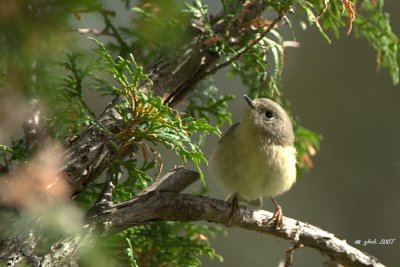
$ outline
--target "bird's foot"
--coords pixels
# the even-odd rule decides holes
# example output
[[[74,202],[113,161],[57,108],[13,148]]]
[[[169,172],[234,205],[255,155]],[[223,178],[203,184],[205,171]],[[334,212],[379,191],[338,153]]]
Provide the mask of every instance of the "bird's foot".
[[[230,213],[228,221],[228,226],[230,227],[232,224],[234,216],[239,213],[239,204],[237,194],[234,194],[230,201],[231,207]]]
[[[280,206],[274,198],[271,198],[276,208],[274,213],[272,217],[268,222],[272,221],[275,228],[276,229],[281,228],[283,225],[283,214],[281,206]]]
[[[282,209],[278,204],[278,206],[275,211],[272,218],[270,219],[274,221],[274,225],[276,229],[281,228],[283,224],[283,214]]]

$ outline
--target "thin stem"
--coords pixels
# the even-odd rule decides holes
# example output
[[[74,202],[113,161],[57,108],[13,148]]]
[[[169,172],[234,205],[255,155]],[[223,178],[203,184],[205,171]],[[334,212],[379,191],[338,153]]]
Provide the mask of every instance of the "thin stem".
[[[251,49],[265,37],[274,27],[284,16],[284,13],[280,13],[268,26],[267,28],[253,43],[246,47],[231,58],[224,62],[207,71],[204,75],[205,76],[212,74],[225,67],[231,64],[235,61],[239,59]],[[259,28],[262,28],[267,25],[264,25]]]

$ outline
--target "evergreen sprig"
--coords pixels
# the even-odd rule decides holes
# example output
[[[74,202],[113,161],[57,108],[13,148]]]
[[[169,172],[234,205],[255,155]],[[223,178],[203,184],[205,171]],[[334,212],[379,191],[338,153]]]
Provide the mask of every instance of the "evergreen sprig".
[[[118,258],[121,264],[128,263],[132,265],[136,264],[140,266],[197,266],[201,265],[199,257],[204,256],[222,261],[222,257],[211,247],[207,236],[213,237],[217,233],[223,233],[222,228],[213,226],[194,224],[196,223],[174,222],[155,222],[144,225],[135,226],[115,236],[113,244],[120,244],[125,247],[124,240],[129,244],[127,248],[129,252],[128,254],[121,253]],[[116,251],[122,251],[116,248]]]
[[[378,68],[382,66],[388,70],[394,84],[399,84],[400,48],[399,39],[392,31],[390,24],[390,19],[389,14],[383,11],[383,0],[378,0],[376,1],[363,1],[361,5],[361,12],[365,13],[365,15],[357,15],[354,24],[354,29],[357,36],[361,36],[367,39],[374,49],[377,54],[377,60]]]
[[[316,0],[298,0],[297,3],[306,11],[310,24],[315,24],[325,39],[331,44],[330,38],[326,32],[330,29],[336,38],[340,37],[341,28],[347,27],[346,33],[350,34],[349,30],[353,29],[356,37],[364,37],[371,45],[377,54],[377,60],[378,68],[382,67],[388,70],[394,84],[399,84],[399,71],[400,53],[399,38],[393,32],[390,25],[390,15],[383,10],[384,0],[373,1],[367,0],[358,1],[342,0],[326,0],[322,1]],[[358,8],[355,7],[358,3]],[[354,13],[356,9],[357,13]],[[355,16],[351,16],[353,13]]]
[[[66,75],[60,77],[61,82],[58,88],[59,96],[55,114],[50,120],[50,126],[53,132],[58,132],[62,129],[68,128],[70,133],[77,134],[84,126],[95,125],[112,135],[102,126],[98,123],[93,113],[86,104],[82,89],[84,79],[88,80],[87,85],[96,82],[96,88],[100,88],[103,92],[121,97],[116,109],[126,126],[124,131],[116,134],[111,140],[122,150],[134,144],[141,145],[146,141],[155,144],[162,144],[176,152],[180,156],[182,163],[186,164],[188,160],[192,161],[197,169],[201,172],[199,165],[207,162],[199,146],[191,138],[196,132],[220,134],[218,129],[208,124],[204,118],[196,119],[187,116],[183,117],[178,112],[163,104],[161,97],[153,97],[149,89],[146,94],[138,89],[140,82],[147,83],[151,88],[151,80],[143,73],[143,68],[137,65],[132,55],[127,59],[120,57],[114,59],[103,44],[93,39],[99,47],[95,50],[98,58],[85,67],[78,67],[78,55],[67,55],[68,61],[62,65],[67,71]],[[104,74],[109,73],[112,77],[110,81]]]
[[[95,67],[98,61],[93,60],[88,64],[82,67],[78,59],[82,56],[78,53],[70,54],[66,53],[67,61],[65,62],[56,62],[56,64],[60,69],[61,74],[57,76],[60,81],[56,87],[56,94],[50,95],[50,101],[55,104],[52,110],[52,116],[49,117],[47,121],[49,129],[52,135],[58,139],[64,139],[69,136],[78,134],[83,128],[94,124],[105,130],[97,121],[93,111],[89,108],[83,95],[84,89],[84,81]]]

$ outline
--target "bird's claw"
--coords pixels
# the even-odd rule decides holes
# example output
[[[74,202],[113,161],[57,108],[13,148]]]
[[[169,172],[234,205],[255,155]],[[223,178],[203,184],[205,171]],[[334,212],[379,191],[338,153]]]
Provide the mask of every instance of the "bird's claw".
[[[283,215],[282,208],[279,206],[278,206],[275,211],[272,218],[270,219],[274,221],[274,225],[276,229],[279,228],[281,228],[283,225]]]
[[[281,228],[283,225],[283,214],[281,206],[280,206],[274,198],[271,198],[273,202],[276,207],[275,211],[271,219],[267,221],[269,222],[268,223],[272,221],[275,228],[276,229]]]
[[[233,219],[235,215],[235,214],[239,212],[239,204],[237,194],[235,194],[231,200],[230,202],[231,206],[230,215],[229,214],[228,226],[230,227],[232,225]]]

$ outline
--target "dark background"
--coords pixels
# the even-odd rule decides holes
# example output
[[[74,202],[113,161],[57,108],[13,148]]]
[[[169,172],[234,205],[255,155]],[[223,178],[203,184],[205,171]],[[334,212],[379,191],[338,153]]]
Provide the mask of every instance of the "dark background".
[[[303,126],[322,134],[321,151],[313,158],[314,168],[296,183],[290,192],[278,198],[279,203],[283,206],[284,215],[313,224],[333,233],[350,244],[377,257],[388,266],[400,266],[400,216],[399,212],[400,208],[400,85],[394,86],[386,70],[377,71],[375,53],[366,40],[344,35],[343,28],[341,39],[333,39],[330,46],[313,26],[304,32],[295,26],[295,36],[301,44],[300,48],[287,49],[283,86],[286,97],[290,100],[294,114],[299,116]],[[276,266],[291,243],[274,237],[231,227],[227,236],[219,236],[211,241],[216,250],[225,257],[223,262],[203,260],[204,266]],[[220,73],[216,77],[218,87],[228,94],[236,94],[236,99],[230,103],[229,109],[233,114],[233,121],[237,121],[246,105],[242,97],[245,90],[238,80],[225,78],[224,73]],[[295,251],[294,266],[321,266],[325,259],[315,250],[304,248]],[[391,14],[391,24],[395,33],[400,36],[400,2],[393,0],[385,1],[385,10]],[[364,241],[369,239],[396,239],[392,245],[355,245],[356,240]],[[224,194],[212,180],[206,178],[210,196],[223,198]],[[210,136],[206,144],[206,155],[209,156],[218,139]],[[219,1],[209,0],[210,11],[215,13],[219,8]],[[265,200],[264,208],[272,211],[273,207],[269,200]],[[223,128],[224,133],[228,126]]]

